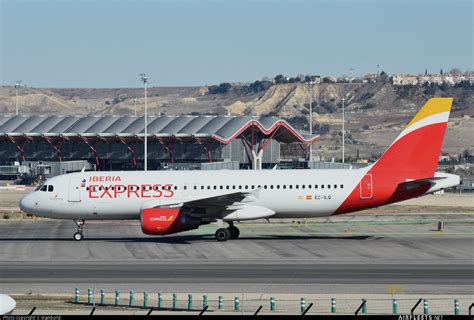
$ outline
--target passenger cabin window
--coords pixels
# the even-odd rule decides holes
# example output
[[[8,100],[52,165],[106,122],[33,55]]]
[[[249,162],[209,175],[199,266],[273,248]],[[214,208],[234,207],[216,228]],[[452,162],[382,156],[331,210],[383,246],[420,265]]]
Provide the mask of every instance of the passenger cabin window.
[[[48,192],[53,192],[54,188],[53,185],[49,185],[48,188]]]

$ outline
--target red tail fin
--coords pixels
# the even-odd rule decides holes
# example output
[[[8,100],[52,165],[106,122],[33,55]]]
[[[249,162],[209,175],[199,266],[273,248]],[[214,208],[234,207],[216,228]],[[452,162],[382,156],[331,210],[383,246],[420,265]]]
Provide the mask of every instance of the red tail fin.
[[[363,175],[360,181],[341,205],[334,213],[338,214],[356,211],[383,205],[423,195],[430,187],[430,183],[420,184],[414,187],[404,183],[408,181],[430,178],[434,176],[452,104],[453,98],[433,98],[426,103],[377,162],[370,167],[360,169]]]
[[[395,171],[400,175],[406,175],[405,179],[419,179],[433,177],[438,161],[453,100],[452,98],[432,98],[426,103],[382,156],[374,165],[372,170],[386,170]]]

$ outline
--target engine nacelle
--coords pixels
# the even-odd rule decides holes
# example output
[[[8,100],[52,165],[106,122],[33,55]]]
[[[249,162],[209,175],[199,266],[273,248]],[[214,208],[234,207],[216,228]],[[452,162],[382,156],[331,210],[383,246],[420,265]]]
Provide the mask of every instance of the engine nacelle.
[[[162,235],[171,234],[194,229],[198,228],[201,224],[200,219],[192,217],[182,212],[181,208],[147,208],[142,210],[140,217],[142,230],[144,234],[155,235]]]

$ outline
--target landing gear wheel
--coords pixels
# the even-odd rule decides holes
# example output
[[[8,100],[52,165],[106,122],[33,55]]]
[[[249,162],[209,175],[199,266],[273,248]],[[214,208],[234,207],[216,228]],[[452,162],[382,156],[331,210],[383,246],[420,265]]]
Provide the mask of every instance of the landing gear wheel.
[[[240,234],[240,230],[236,227],[232,225],[227,228],[229,230],[230,234],[230,239],[236,239],[238,238]]]
[[[78,232],[77,231],[74,235],[74,240],[79,241],[83,239],[83,237],[82,233]]]
[[[83,239],[83,225],[85,224],[85,220],[74,220],[75,223],[77,227],[76,230],[76,232],[73,237],[74,237],[74,240],[79,241]]]
[[[215,237],[217,241],[226,241],[230,239],[231,235],[230,231],[226,228],[219,228],[215,233]]]

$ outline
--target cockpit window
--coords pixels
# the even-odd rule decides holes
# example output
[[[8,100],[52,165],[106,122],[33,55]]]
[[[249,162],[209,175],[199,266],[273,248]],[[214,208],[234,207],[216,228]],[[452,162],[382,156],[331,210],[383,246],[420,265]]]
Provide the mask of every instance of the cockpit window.
[[[36,187],[35,191],[36,191],[40,190],[43,185],[40,185]]]
[[[47,191],[47,185],[43,185],[40,190],[44,192],[45,191]]]
[[[53,192],[54,188],[53,185],[48,185],[48,192]]]

